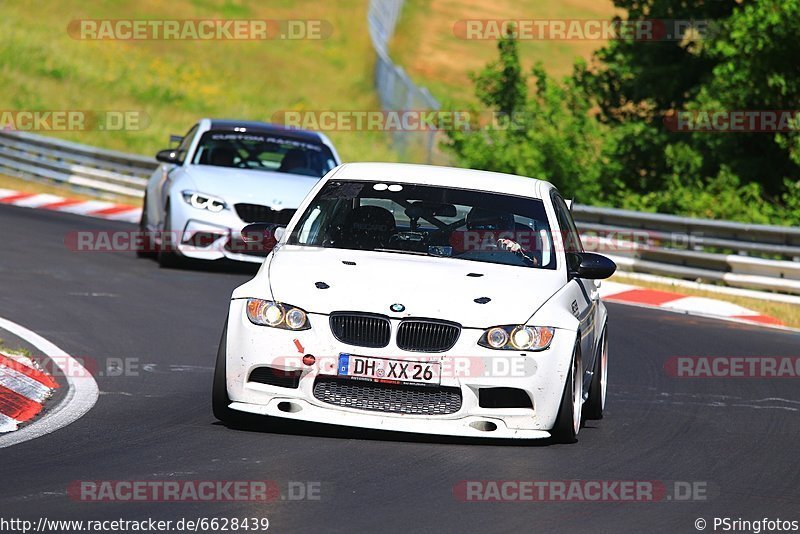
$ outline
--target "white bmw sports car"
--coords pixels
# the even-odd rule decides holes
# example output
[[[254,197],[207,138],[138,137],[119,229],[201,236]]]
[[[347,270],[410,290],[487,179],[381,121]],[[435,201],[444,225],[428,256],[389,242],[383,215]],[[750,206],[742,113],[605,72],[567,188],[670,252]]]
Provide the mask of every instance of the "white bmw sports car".
[[[472,170],[400,164],[354,163],[333,169],[313,188],[285,229],[268,224],[254,224],[242,230],[245,241],[278,240],[254,279],[234,290],[217,358],[213,389],[213,409],[218,420],[233,421],[240,412],[337,425],[443,435],[502,438],[553,438],[560,442],[574,442],[584,418],[601,419],[606,397],[607,345],[607,310],[599,298],[596,280],[609,277],[616,267],[610,259],[583,251],[568,205],[552,184],[531,178]]]
[[[173,136],[173,140],[180,143],[177,148],[160,151],[155,158],[165,164],[155,171],[147,184],[140,229],[148,239],[139,256],[156,255],[161,266],[176,266],[185,258],[204,260],[228,259],[241,261],[262,262],[265,256],[241,245],[240,231],[246,224],[256,222],[288,223],[298,206],[318,180],[341,162],[335,148],[323,134],[256,122],[202,119],[182,137]]]

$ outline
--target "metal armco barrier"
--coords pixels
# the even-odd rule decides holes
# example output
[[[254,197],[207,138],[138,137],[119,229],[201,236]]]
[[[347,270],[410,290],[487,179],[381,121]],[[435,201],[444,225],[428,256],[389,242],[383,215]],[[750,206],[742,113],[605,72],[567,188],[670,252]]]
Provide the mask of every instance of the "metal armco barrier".
[[[9,175],[44,181],[52,181],[89,190],[94,192],[135,197],[142,197],[148,176],[158,167],[158,163],[152,158],[95,148],[87,145],[21,132],[0,131],[0,171]]]
[[[375,80],[376,89],[383,111],[392,111],[411,110],[416,111],[440,109],[440,104],[426,88],[417,86],[400,66],[396,65],[388,55],[388,43],[393,34],[403,6],[404,0],[370,0],[368,14],[368,24],[371,40],[376,53]],[[413,144],[420,145],[427,155],[427,161],[431,163],[435,140],[435,131],[428,132],[396,132],[392,133],[394,145],[403,153]]]
[[[730,286],[800,294],[800,228],[748,224],[580,205],[574,205],[572,209],[587,249],[611,256],[622,270],[722,283]],[[147,178],[159,165],[154,159],[112,151],[27,133],[0,131],[0,172],[29,179],[73,185],[99,193],[111,193],[142,198]]]

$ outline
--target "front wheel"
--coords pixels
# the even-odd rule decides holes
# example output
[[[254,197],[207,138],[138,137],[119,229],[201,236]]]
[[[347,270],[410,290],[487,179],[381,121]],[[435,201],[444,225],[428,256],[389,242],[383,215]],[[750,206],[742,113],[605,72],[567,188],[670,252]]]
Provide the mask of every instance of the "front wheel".
[[[582,384],[582,364],[580,350],[576,344],[573,355],[570,371],[566,381],[556,422],[551,432],[553,439],[556,443],[573,443],[577,441],[577,436],[581,427],[583,399]]]
[[[148,202],[146,193],[143,202],[143,206],[139,224],[140,233],[142,234],[142,245],[136,249],[136,256],[140,258],[147,258],[155,256],[155,251],[154,243],[147,228],[148,224],[147,211]]]
[[[608,348],[607,331],[607,326],[603,332],[593,368],[593,375],[584,411],[586,419],[595,420],[602,419],[606,403],[607,387]]]
[[[160,267],[165,268],[177,268],[182,266],[184,262],[182,257],[173,249],[177,248],[177,239],[173,231],[171,224],[170,206],[168,202],[165,209],[166,215],[165,214],[164,230],[161,236],[161,243],[158,249],[157,260]]]
[[[227,391],[226,358],[227,322],[226,321],[221,338],[217,356],[213,381],[212,394],[212,410],[215,417],[223,423],[230,423],[234,422],[235,416],[235,412],[229,408],[231,402]]]

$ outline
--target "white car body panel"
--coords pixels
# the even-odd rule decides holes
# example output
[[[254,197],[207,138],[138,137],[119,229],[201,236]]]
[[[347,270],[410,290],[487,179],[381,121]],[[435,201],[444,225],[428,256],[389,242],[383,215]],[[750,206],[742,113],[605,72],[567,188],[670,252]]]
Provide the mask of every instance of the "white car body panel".
[[[549,195],[554,186],[539,180],[487,172],[414,165],[362,163],[344,165],[333,170],[312,189],[254,279],[234,289],[229,308],[226,343],[226,382],[232,410],[276,417],[374,429],[475,437],[532,439],[549,437],[558,413],[576,342],[582,345],[585,393],[591,380],[592,365],[607,318],[605,307],[596,295],[596,281],[568,279],[563,251],[556,251],[557,269],[527,268],[450,258],[288,245],[289,234],[326,180],[374,180],[455,187],[542,199],[551,227],[556,219]],[[468,366],[441,376],[441,386],[461,388],[462,408],[450,415],[411,415],[347,408],[322,402],[312,393],[316,378],[336,374],[336,359],[340,353],[412,361],[439,361],[443,367]],[[451,349],[441,353],[410,352],[398,348],[394,342],[383,348],[366,348],[342,343],[332,335],[328,315],[336,310],[378,313],[390,317],[393,334],[403,317],[429,318],[459,323],[462,327],[459,339]],[[478,346],[478,340],[489,326],[526,324],[556,328],[551,346],[541,351],[501,351]],[[255,325],[246,316],[247,297],[278,301],[307,310],[311,329],[294,331]],[[481,408],[478,403],[478,390],[484,386],[522,389],[531,398],[533,408]],[[297,389],[247,381],[252,370],[260,366],[302,372]],[[303,365],[302,356],[311,353],[319,360],[314,366]],[[389,310],[392,303],[403,303],[405,310],[398,313]],[[488,296],[492,301],[480,305],[475,299]],[[494,423],[494,430],[480,429],[487,423]],[[468,273],[481,273],[481,277],[467,277]],[[330,286],[320,290],[316,282]]]
[[[552,294],[552,286],[562,277],[556,270],[521,269],[517,267],[444,258],[434,263],[427,257],[375,252],[334,249],[311,249],[307,247],[285,246],[270,264],[269,273],[272,297],[267,299],[290,303],[301,308],[327,314],[340,309],[347,302],[348,309],[384,314],[391,303],[403,303],[407,309],[397,317],[432,317],[457,322],[466,327],[484,328],[500,324],[515,324],[543,304]],[[331,287],[322,291],[314,286],[320,280]],[[492,298],[487,304],[479,304],[473,301],[482,297]],[[518,292],[505,291],[506,286],[519,288]],[[357,287],[367,287],[370,291],[357,291]],[[356,266],[347,265],[342,261],[354,261]],[[450,295],[448,299],[437,298],[441,294]],[[479,277],[467,277],[470,273],[483,275]],[[491,317],[492,324],[485,323]]]

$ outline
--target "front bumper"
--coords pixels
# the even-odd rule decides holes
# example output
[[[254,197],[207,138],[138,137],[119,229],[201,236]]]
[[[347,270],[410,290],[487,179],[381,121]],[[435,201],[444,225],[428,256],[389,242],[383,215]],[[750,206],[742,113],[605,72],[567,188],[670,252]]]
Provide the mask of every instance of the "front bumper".
[[[246,318],[245,307],[246,299],[231,300],[226,350],[227,388],[233,410],[282,418],[371,429],[466,437],[533,439],[547,438],[555,422],[570,365],[576,334],[569,330],[558,329],[549,349],[539,352],[496,351],[477,346],[482,330],[465,328],[453,348],[444,353],[426,354],[401,350],[392,342],[386,348],[374,349],[343,344],[332,336],[327,315],[308,313],[311,330],[291,331],[254,325]],[[336,377],[336,362],[340,353],[413,361],[429,360],[439,361],[442,369],[441,386],[460,389],[462,403],[456,412],[445,415],[423,415],[354,409],[324,402],[313,395],[317,377]],[[490,408],[480,406],[479,397],[482,388],[502,388],[522,389],[530,399],[532,407]],[[261,365],[300,374],[296,388],[249,381],[250,373]],[[313,366],[303,365],[303,355],[314,355],[317,361]]]
[[[211,261],[225,259],[243,262],[262,263],[267,254],[256,251],[249,251],[247,247],[241,240],[241,232],[245,225],[231,209],[216,214],[208,213],[206,219],[199,219],[198,210],[193,208],[187,208],[182,206],[178,214],[173,214],[174,228],[173,249],[186,258]]]
[[[261,415],[311,422],[369,429],[449,436],[509,439],[542,439],[550,437],[550,432],[542,430],[508,427],[503,417],[472,416],[467,415],[456,419],[409,417],[385,417],[372,412],[353,412],[335,407],[323,407],[302,399],[292,397],[284,398],[275,396],[266,405],[237,402],[231,403],[230,408],[238,411]]]

